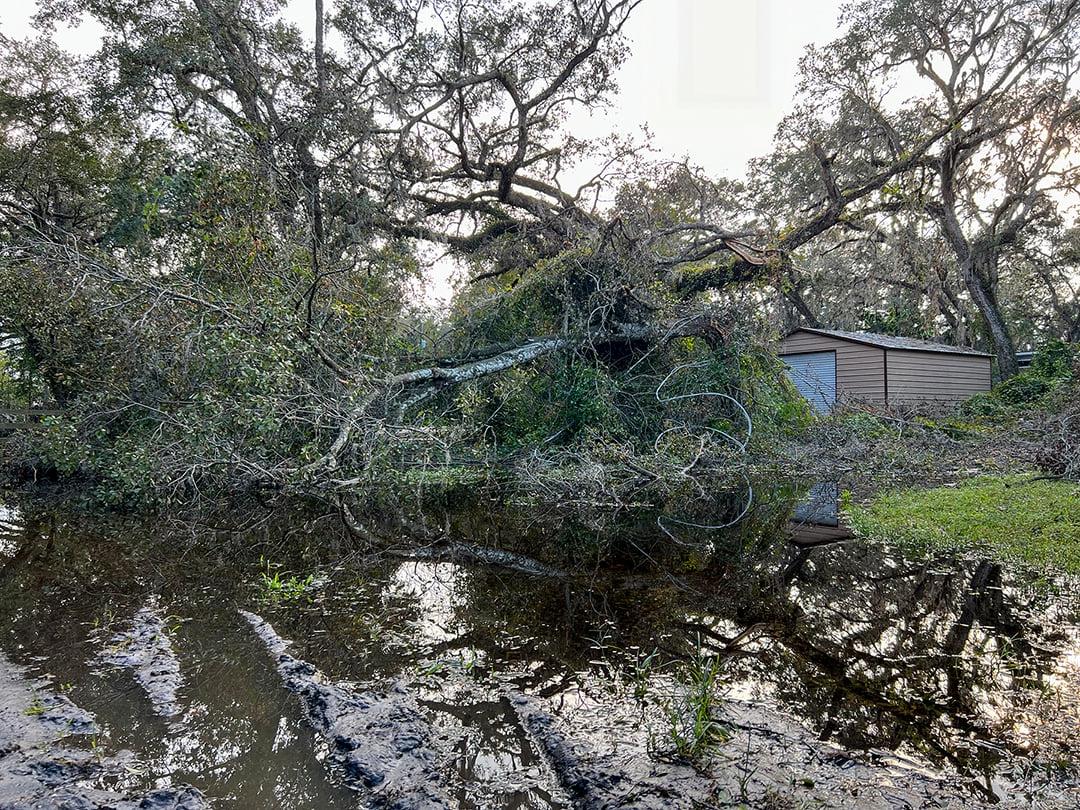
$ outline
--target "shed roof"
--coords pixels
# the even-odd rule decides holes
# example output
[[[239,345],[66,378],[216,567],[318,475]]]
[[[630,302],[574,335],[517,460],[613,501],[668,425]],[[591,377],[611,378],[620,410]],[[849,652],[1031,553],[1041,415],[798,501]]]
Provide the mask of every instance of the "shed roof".
[[[991,357],[991,354],[964,347],[953,346],[920,339],[892,336],[866,332],[858,332],[801,327],[788,334],[804,332],[826,336],[857,343],[891,349]]]

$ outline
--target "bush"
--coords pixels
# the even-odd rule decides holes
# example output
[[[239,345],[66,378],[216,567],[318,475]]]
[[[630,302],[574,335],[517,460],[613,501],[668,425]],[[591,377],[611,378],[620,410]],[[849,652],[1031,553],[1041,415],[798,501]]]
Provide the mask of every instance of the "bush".
[[[1080,345],[1061,341],[1052,341],[1036,352],[1029,368],[995,386],[991,392],[974,396],[962,405],[962,411],[971,416],[990,419],[1007,418],[1022,409],[1043,404],[1049,396],[1063,387],[1076,376],[1076,369],[1080,361]]]
[[[1031,371],[1048,380],[1058,380],[1069,379],[1075,375],[1077,365],[1080,361],[1080,344],[1057,341],[1052,341],[1040,349],[1032,358]]]
[[[1051,381],[1039,375],[1033,369],[1022,372],[1016,376],[1001,383],[995,388],[993,394],[1002,402],[1009,405],[1023,405],[1035,402],[1044,396],[1051,388]]]

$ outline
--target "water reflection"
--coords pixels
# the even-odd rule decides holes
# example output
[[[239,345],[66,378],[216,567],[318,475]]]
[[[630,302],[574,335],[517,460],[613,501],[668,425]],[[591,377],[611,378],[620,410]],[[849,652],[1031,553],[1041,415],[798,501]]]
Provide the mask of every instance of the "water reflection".
[[[361,682],[400,676],[414,684],[450,758],[454,789],[462,807],[548,808],[566,801],[505,700],[506,686],[552,699],[564,718],[605,752],[640,750],[642,714],[624,688],[644,653],[674,660],[705,650],[721,659],[723,689],[732,701],[751,701],[794,717],[815,737],[854,751],[887,751],[925,767],[965,776],[974,795],[988,800],[1030,786],[1036,770],[1058,790],[1077,786],[1070,753],[1080,741],[1080,608],[1074,581],[1040,578],[985,560],[913,560],[878,545],[787,540],[787,509],[763,506],[734,533],[712,534],[698,546],[668,543],[650,518],[614,525],[555,520],[523,511],[466,510],[429,518],[451,535],[545,557],[545,563],[589,573],[568,579],[529,577],[492,567],[349,553],[340,538],[312,539],[308,515],[283,515],[253,531],[196,532],[183,541],[137,524],[100,521],[33,506],[11,518],[12,551],[0,561],[0,650],[72,686],[72,699],[101,718],[110,745],[136,750],[146,771],[130,780],[189,780],[226,806],[337,807],[351,802],[318,765],[319,748],[260,648],[236,619],[233,607],[257,603],[282,634],[296,640],[297,653],[337,679]],[[117,623],[133,615],[152,593],[177,621],[173,643],[184,671],[182,724],[170,732],[126,674],[94,672],[86,664]],[[325,572],[326,584],[294,602],[260,603],[257,575],[264,555],[293,572]],[[835,531],[836,487],[820,487],[796,524]]]
[[[797,504],[793,510],[788,528],[788,532],[793,542],[802,546],[811,546],[846,540],[853,536],[851,530],[842,524],[840,518],[840,490],[838,482],[819,482],[810,486],[804,499]]]
[[[394,601],[415,606],[417,617],[412,624],[417,634],[429,640],[440,642],[448,641],[456,636],[451,627],[452,620],[461,607],[457,587],[459,580],[459,566],[452,563],[430,563],[419,561],[409,561],[401,564],[394,572],[390,583],[383,592],[384,600],[388,603]]]

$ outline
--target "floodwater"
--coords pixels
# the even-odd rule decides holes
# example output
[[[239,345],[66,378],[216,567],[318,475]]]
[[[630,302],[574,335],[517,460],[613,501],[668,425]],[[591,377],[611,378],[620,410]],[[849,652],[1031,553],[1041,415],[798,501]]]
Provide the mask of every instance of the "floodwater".
[[[1080,598],[1075,580],[1018,570],[985,559],[914,559],[825,526],[788,526],[794,503],[756,507],[732,530],[659,529],[654,518],[577,520],[492,504],[387,521],[373,530],[387,545],[374,553],[338,531],[336,516],[256,508],[191,523],[95,516],[65,505],[8,498],[0,514],[0,682],[0,702],[32,701],[22,713],[32,720],[39,697],[61,695],[96,721],[95,733],[73,734],[63,744],[110,764],[71,775],[72,784],[130,797],[168,786],[190,785],[217,808],[461,807],[468,808],[787,806],[1080,806]],[[316,683],[334,684],[335,696],[377,693],[394,704],[387,715],[425,727],[407,748],[409,770],[358,781],[347,756],[364,756],[363,741],[342,743],[345,724],[354,737],[383,732],[351,717],[328,733],[313,714],[311,686],[293,683],[247,614],[265,621]],[[719,734],[699,750],[680,756],[674,740],[705,661]],[[540,560],[528,573],[478,561],[476,554],[451,553],[447,538]],[[443,803],[387,799],[395,781],[428,777]],[[0,807],[28,806],[5,791],[4,758],[27,741],[0,746]]]

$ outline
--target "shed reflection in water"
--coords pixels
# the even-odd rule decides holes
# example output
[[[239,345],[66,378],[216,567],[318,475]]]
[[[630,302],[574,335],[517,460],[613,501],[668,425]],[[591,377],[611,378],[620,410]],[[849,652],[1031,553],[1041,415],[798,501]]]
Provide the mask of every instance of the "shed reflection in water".
[[[840,518],[840,490],[838,482],[818,482],[810,487],[804,499],[795,506],[788,525],[788,532],[793,542],[801,546],[813,546],[848,539],[853,536],[851,530],[842,524]]]
[[[71,686],[72,700],[99,715],[108,745],[136,750],[146,771],[129,775],[132,784],[169,778],[190,781],[224,806],[333,807],[351,803],[315,759],[320,750],[261,648],[235,616],[234,607],[255,605],[294,646],[296,654],[337,679],[361,682],[403,676],[416,686],[445,746],[456,753],[453,787],[462,806],[547,807],[565,802],[503,697],[505,685],[558,699],[582,715],[577,727],[600,747],[619,748],[642,718],[619,685],[650,650],[672,659],[705,651],[720,657],[722,687],[731,699],[754,700],[797,719],[813,736],[855,751],[888,751],[966,779],[973,796],[988,800],[1028,784],[1035,765],[1063,790],[1076,786],[1072,755],[1079,738],[1080,640],[1076,583],[1026,574],[987,560],[912,560],[884,547],[855,541],[823,546],[785,532],[786,511],[765,512],[697,548],[658,537],[654,521],[597,527],[520,511],[465,510],[431,519],[456,536],[541,556],[553,567],[580,570],[587,559],[589,575],[565,579],[519,575],[503,569],[360,552],[309,515],[279,514],[245,531],[190,527],[170,533],[131,521],[102,521],[59,509],[28,505],[22,515],[5,512],[0,530],[0,651]],[[184,675],[182,720],[168,729],[123,673],[103,672],[88,664],[116,625],[135,612],[154,594],[175,625],[174,643]],[[262,602],[257,580],[267,558],[297,573],[322,572],[313,591],[294,601]],[[822,486],[800,524],[826,530],[837,490]]]

